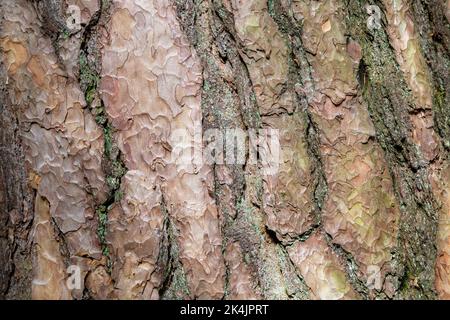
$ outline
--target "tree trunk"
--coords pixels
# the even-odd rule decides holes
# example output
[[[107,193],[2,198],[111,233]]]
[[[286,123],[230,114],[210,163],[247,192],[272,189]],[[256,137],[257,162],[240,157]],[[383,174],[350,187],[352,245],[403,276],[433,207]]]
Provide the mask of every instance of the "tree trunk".
[[[0,298],[12,299],[450,299],[450,54],[450,0],[324,0],[2,0],[0,4],[1,87],[0,100]]]

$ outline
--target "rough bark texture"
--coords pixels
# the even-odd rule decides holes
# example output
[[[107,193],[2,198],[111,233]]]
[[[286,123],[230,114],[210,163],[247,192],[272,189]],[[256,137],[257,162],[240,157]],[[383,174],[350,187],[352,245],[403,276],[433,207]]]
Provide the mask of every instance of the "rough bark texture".
[[[3,0],[0,4],[0,120],[0,298],[11,299],[450,299],[450,0],[323,0]],[[281,152],[279,164],[263,162],[278,152],[267,140],[251,135],[236,144],[228,139],[229,129],[264,133],[275,139]],[[197,162],[196,150],[208,148],[213,140],[224,148],[213,155],[216,160],[232,153],[241,161]],[[367,24],[374,17],[368,6],[380,8],[379,28]],[[71,286],[73,265],[79,269],[80,286]],[[215,128],[215,136],[201,136]]]

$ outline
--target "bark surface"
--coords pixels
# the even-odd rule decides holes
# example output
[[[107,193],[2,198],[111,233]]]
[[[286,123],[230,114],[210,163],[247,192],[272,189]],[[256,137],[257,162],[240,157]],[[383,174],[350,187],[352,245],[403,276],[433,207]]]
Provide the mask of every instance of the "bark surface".
[[[0,285],[0,298],[9,299],[450,299],[450,0],[323,0],[1,0],[0,5]],[[231,135],[238,130],[248,133],[243,140]]]

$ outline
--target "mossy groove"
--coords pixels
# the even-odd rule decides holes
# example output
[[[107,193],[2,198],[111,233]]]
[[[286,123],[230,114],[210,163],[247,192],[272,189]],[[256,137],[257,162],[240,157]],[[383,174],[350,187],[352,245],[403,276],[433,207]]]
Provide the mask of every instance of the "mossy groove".
[[[104,151],[102,162],[102,166],[106,177],[106,184],[109,190],[106,201],[96,207],[95,211],[97,215],[98,222],[97,233],[102,250],[102,254],[107,258],[107,270],[111,272],[112,263],[106,237],[107,232],[108,212],[114,203],[119,202],[122,198],[122,192],[120,189],[121,179],[127,171],[127,169],[121,158],[121,153],[114,139],[114,128],[109,121],[104,104],[97,89],[100,84],[100,73],[101,69],[100,60],[101,55],[98,44],[98,30],[105,22],[109,13],[110,1],[104,0],[100,4],[100,10],[87,26],[83,35],[83,39],[79,56],[79,81],[81,89],[84,93],[87,106],[95,118],[96,123],[103,129]]]
[[[413,109],[412,94],[396,61],[394,52],[390,45],[388,35],[384,29],[370,30],[366,27],[367,16],[362,3],[356,0],[347,0],[346,5],[346,23],[351,37],[357,41],[362,46],[362,58],[359,73],[359,79],[363,96],[368,105],[369,113],[375,126],[377,139],[384,150],[394,184],[397,200],[400,204],[401,214],[397,248],[394,254],[397,258],[396,269],[396,277],[402,280],[397,292],[396,298],[434,298],[434,263],[436,256],[437,211],[435,202],[427,176],[427,168],[424,160],[409,136],[411,129],[409,114]],[[369,1],[382,7],[381,3]],[[405,281],[411,284],[406,286]]]

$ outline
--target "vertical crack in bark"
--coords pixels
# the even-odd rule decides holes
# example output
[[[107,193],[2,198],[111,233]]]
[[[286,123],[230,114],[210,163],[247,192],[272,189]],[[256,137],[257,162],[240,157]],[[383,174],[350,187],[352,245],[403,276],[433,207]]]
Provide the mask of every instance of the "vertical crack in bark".
[[[185,30],[203,61],[205,79],[203,87],[204,129],[219,127],[223,131],[231,126],[249,130],[261,128],[261,120],[247,64],[241,55],[242,45],[237,39],[234,17],[221,1],[204,2],[198,10],[200,4],[189,1],[177,1],[179,15]],[[262,178],[256,167],[248,163],[248,155],[238,175],[232,174],[232,182],[240,184],[241,191],[232,195],[234,206],[229,208],[227,184],[223,182],[224,175],[231,166],[215,165],[216,200],[224,215],[222,231],[225,236],[224,245],[224,253],[227,258],[249,260],[257,292],[261,290],[262,294],[267,297],[300,297],[305,289],[301,289],[297,276],[289,270],[289,261],[286,261],[286,253],[277,249],[280,245],[278,240],[274,242],[267,232],[262,211]],[[227,280],[246,281],[235,277],[236,271],[230,272],[230,265],[243,266],[234,260],[228,262]],[[232,104],[228,102],[220,103],[222,94],[227,91],[234,92],[235,98]],[[239,250],[233,244],[234,240],[239,242],[243,257],[231,255],[230,250]],[[221,105],[225,108],[223,114],[219,114],[217,119],[208,116]],[[232,121],[226,120],[229,112],[239,117],[232,117]],[[273,257],[269,263],[267,255]],[[211,31],[211,38],[205,37]],[[277,284],[271,280],[282,281]],[[215,62],[210,61],[216,55]],[[235,121],[242,118],[242,122]],[[276,288],[277,285],[285,288]],[[234,79],[229,77],[234,74]]]
[[[440,208],[437,241],[436,277],[435,284],[439,299],[450,299],[450,171],[450,76],[449,72],[450,66],[450,28],[449,19],[444,15],[450,12],[450,2],[444,0],[432,2],[425,0],[405,4],[401,8],[407,19],[411,16],[414,20],[415,34],[412,35],[412,41],[408,42],[408,47],[415,48],[415,53],[412,57],[423,55],[422,59],[415,59],[422,62],[421,68],[414,68],[428,76],[425,81],[431,87],[428,91],[422,90],[418,96],[422,96],[429,101],[425,115],[420,114],[412,116],[424,120],[416,122],[416,131],[427,133],[414,135],[429,162],[429,177],[432,190]],[[416,102],[421,102],[416,96]]]
[[[168,1],[108,0],[3,0],[0,4],[0,75],[7,79],[0,86],[0,298],[27,297],[46,299],[347,299],[442,298],[450,297],[450,146],[449,9],[447,0],[345,0],[172,0]],[[198,163],[177,135],[181,132],[197,148],[201,143],[205,152],[215,143],[215,163]],[[239,155],[239,145],[229,140],[234,129],[265,135],[244,137],[246,149],[240,162],[228,163],[228,154]],[[266,157],[274,156],[276,148],[266,139],[277,135],[281,159],[276,165],[277,173],[267,173]],[[376,5],[382,9],[381,29],[369,27],[366,5]],[[81,287],[71,288],[68,267],[80,267]],[[68,8],[73,5],[80,7],[79,27],[71,28]],[[256,160],[250,148],[257,147]]]
[[[356,260],[351,253],[345,250],[342,246],[338,244],[333,242],[333,238],[328,234],[326,232],[324,236],[328,245],[338,256],[342,264],[345,268],[349,281],[354,289],[358,292],[361,298],[366,299],[370,297],[366,282],[362,281],[358,274],[358,264]],[[380,293],[376,293],[375,296],[377,298],[387,298],[388,296],[382,292]]]
[[[298,237],[298,241],[303,242],[316,233],[323,231],[322,222],[322,211],[327,194],[327,183],[320,150],[320,141],[316,123],[314,121],[309,110],[309,103],[313,97],[314,85],[311,73],[312,67],[307,58],[303,46],[301,37],[302,31],[283,6],[280,0],[268,0],[269,11],[280,29],[290,41],[291,45],[290,47],[292,60],[291,66],[295,79],[299,110],[304,113],[304,117],[307,124],[307,142],[309,155],[314,160],[314,164],[311,174],[315,176],[315,188],[314,195],[316,207],[316,213],[318,216],[318,223],[305,232]],[[358,276],[358,266],[351,254],[343,249],[340,245],[333,243],[331,235],[325,234],[325,238],[328,245],[340,258],[345,268],[347,277],[355,290],[363,297],[367,298],[367,289],[366,284],[361,281]]]
[[[164,239],[161,243],[160,247],[160,251],[157,264],[158,266],[156,272],[160,272],[163,273],[163,281],[159,290],[159,296],[163,299],[174,300],[172,299],[181,300],[186,299],[192,294],[190,294],[185,274],[181,263],[179,259],[179,248],[177,242],[177,232],[175,227],[172,222],[167,210],[164,198],[162,198],[162,207],[165,217],[163,233]]]
[[[97,233],[102,250],[102,254],[106,257],[106,268],[108,273],[111,273],[112,263],[106,236],[107,232],[108,216],[108,212],[116,202],[120,201],[124,193],[120,190],[121,180],[128,170],[122,160],[122,156],[114,137],[114,127],[110,122],[106,113],[104,104],[100,96],[98,88],[100,80],[101,68],[101,45],[99,39],[109,17],[110,2],[106,1],[100,1],[99,9],[94,15],[84,29],[81,41],[79,59],[79,80],[80,86],[84,94],[88,109],[93,115],[97,124],[102,128],[104,140],[104,152],[102,160],[102,168],[106,177],[106,181],[109,191],[106,200],[95,208],[98,221]]]
[[[320,153],[309,147],[322,171],[318,176],[326,179],[327,188],[319,188],[319,197],[323,201],[319,205],[323,232],[329,235],[326,242],[335,252],[346,269],[345,275],[362,297],[376,297],[381,290],[388,290],[385,283],[377,284],[375,290],[367,291],[366,282],[369,278],[370,268],[379,266],[381,278],[387,277],[390,272],[391,257],[388,244],[395,235],[395,206],[391,205],[393,196],[389,180],[380,149],[372,138],[374,132],[367,113],[356,89],[355,67],[359,61],[358,44],[346,43],[345,27],[342,23],[340,12],[342,5],[336,1],[327,1],[313,6],[309,1],[269,1],[272,12],[284,11],[284,19],[290,19],[290,25],[303,25],[294,29],[283,26],[279,28],[289,35],[294,46],[295,61],[299,67],[297,72],[302,74],[302,78],[311,80],[305,84],[299,84],[296,88],[297,93],[306,96],[308,116],[316,131],[317,147]],[[376,186],[382,191],[376,200],[364,190]],[[321,237],[315,235],[314,239],[305,244],[305,248]],[[339,247],[345,248],[345,251],[335,249]],[[297,244],[296,249],[301,250],[301,246]],[[386,222],[386,217],[394,222]],[[291,248],[291,256],[296,257]],[[349,242],[348,237],[355,239]]]
[[[202,81],[199,57],[182,32],[173,5],[167,2],[153,1],[142,3],[138,1],[114,1],[102,61],[101,92],[109,118],[117,130],[115,135],[129,170],[123,179],[122,186],[124,197],[112,210],[109,236],[116,259],[114,263],[112,275],[116,280],[116,292],[119,298],[158,298],[163,275],[155,271],[163,236],[164,220],[161,200],[166,200],[166,208],[176,229],[181,262],[186,275],[190,298],[215,299],[223,297],[225,269],[221,248],[222,238],[217,207],[212,196],[213,191],[212,170],[209,164],[197,162],[189,151],[198,147],[197,137],[202,118],[200,93]],[[124,239],[127,230],[131,233],[128,238]],[[192,149],[186,146],[184,142],[191,143]],[[143,284],[145,289],[142,295]]]
[[[203,66],[202,105],[203,116],[202,123],[203,130],[214,129],[219,130],[221,136],[214,139],[220,139],[220,145],[224,146],[224,150],[217,150],[222,156],[226,155],[228,147],[225,143],[227,130],[244,129],[248,126],[254,126],[254,114],[248,118],[251,113],[242,112],[242,108],[248,108],[248,99],[252,91],[247,83],[248,79],[245,75],[232,39],[221,23],[212,4],[207,2],[191,1],[175,1],[179,19],[184,31],[200,57]],[[243,200],[246,184],[244,176],[245,164],[231,164],[213,163],[214,179],[214,194],[221,215],[223,240],[222,249],[224,256],[234,259],[239,259],[239,248],[232,245],[233,237],[228,231],[239,215],[239,205]],[[225,290],[225,299],[230,296],[230,264],[237,261],[226,261]],[[230,297],[238,298],[250,298],[253,294],[252,289],[247,287],[246,279],[243,283],[244,292],[233,292]],[[245,278],[247,271],[244,262],[240,262],[235,267],[244,268],[243,273]],[[234,73],[237,79],[231,79]]]
[[[306,123],[305,134],[309,158],[314,162],[310,173],[314,178],[314,192],[315,206],[316,224],[298,237],[302,242],[317,229],[321,227],[321,213],[327,193],[327,184],[320,151],[317,125],[312,118],[308,104],[312,97],[314,86],[311,74],[311,66],[307,58],[302,44],[301,35],[301,30],[287,13],[280,1],[268,0],[268,8],[272,17],[277,24],[279,29],[284,35],[288,44],[289,52],[289,57],[290,77],[296,93],[297,103],[296,112],[302,113],[302,120]]]
[[[450,66],[450,22],[445,15],[448,10],[448,5],[445,0],[430,1],[428,0],[410,2],[410,10],[416,24],[416,32],[420,35],[419,39],[422,51],[424,54],[426,62],[432,75],[433,95],[433,109],[435,124],[434,128],[441,137],[444,148],[450,152],[450,107],[450,76],[449,72]]]
[[[79,48],[81,43],[80,34],[67,37],[61,47],[54,47],[51,37],[46,35],[48,25],[40,21],[35,5],[21,0],[13,3],[9,1],[2,3],[5,15],[2,21],[1,41],[2,49],[9,54],[4,55],[4,61],[8,69],[8,87],[13,104],[20,110],[20,134],[25,147],[25,163],[29,176],[29,182],[36,191],[36,199],[44,198],[48,200],[51,219],[57,227],[58,233],[52,236],[47,234],[49,221],[42,224],[42,232],[34,234],[33,243],[35,248],[45,248],[45,254],[58,256],[57,247],[51,243],[57,242],[58,234],[66,245],[67,250],[63,250],[63,258],[52,261],[47,259],[36,259],[34,264],[35,278],[32,283],[33,298],[62,298],[84,298],[85,284],[83,280],[102,265],[101,252],[94,230],[97,224],[94,213],[94,206],[106,200],[105,182],[101,168],[101,154],[103,150],[103,137],[92,116],[84,110],[85,103],[77,78]],[[60,276],[67,277],[65,266],[70,264],[80,267],[81,287],[68,290]],[[45,287],[45,283],[61,282],[57,290],[51,285]],[[57,9],[54,13],[55,18],[61,18],[61,12]],[[46,268],[48,274],[43,277],[39,271]],[[89,20],[93,12],[86,12],[85,19]],[[19,88],[26,86],[26,92]],[[64,268],[62,275],[58,272]]]

